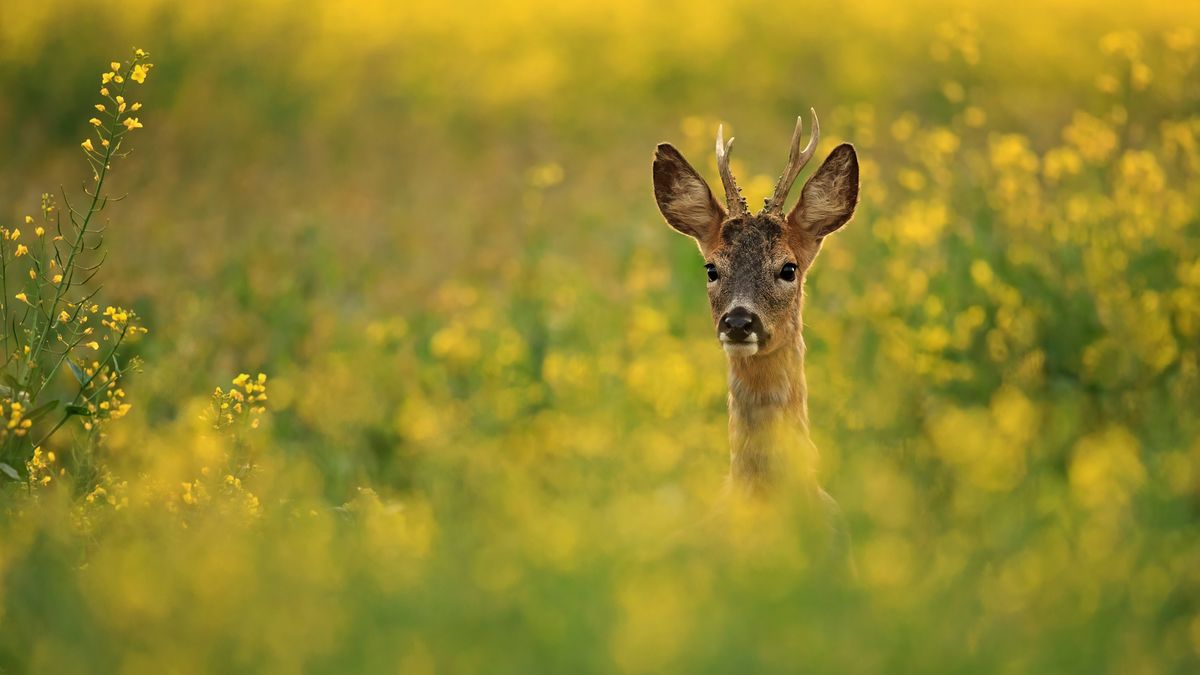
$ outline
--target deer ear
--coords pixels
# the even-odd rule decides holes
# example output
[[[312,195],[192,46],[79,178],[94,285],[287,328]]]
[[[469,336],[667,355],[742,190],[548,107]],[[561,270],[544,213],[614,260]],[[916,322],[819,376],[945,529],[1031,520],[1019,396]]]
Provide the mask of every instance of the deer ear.
[[[715,199],[706,182],[676,149],[669,144],[659,144],[657,148],[653,164],[653,180],[655,196],[659,209],[672,228],[697,240],[703,246],[714,236],[725,216],[725,212]]]
[[[859,183],[859,167],[856,153],[852,145],[845,142],[834,149],[819,168],[804,185],[799,201],[788,215],[788,223],[818,237],[823,237],[837,230],[850,220],[854,213],[858,201]]]

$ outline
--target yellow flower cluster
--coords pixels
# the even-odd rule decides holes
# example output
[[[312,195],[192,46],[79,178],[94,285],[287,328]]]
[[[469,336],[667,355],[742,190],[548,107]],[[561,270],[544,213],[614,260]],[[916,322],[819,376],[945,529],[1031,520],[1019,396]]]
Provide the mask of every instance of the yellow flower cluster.
[[[218,386],[214,391],[212,397],[212,404],[214,429],[223,430],[228,429],[246,420],[251,428],[258,428],[261,415],[266,412],[265,404],[267,400],[267,377],[263,372],[252,378],[248,373],[241,373],[232,380],[232,387],[227,391]]]
[[[29,485],[45,486],[50,484],[55,473],[57,458],[56,453],[52,451],[44,452],[41,447],[35,448],[31,457],[26,464]],[[58,471],[65,471],[63,468]]]
[[[27,407],[19,401],[13,401],[5,398],[0,404],[0,438],[4,438],[11,434],[17,437],[25,436],[32,425],[32,421],[26,417]]]
[[[141,49],[136,49],[133,58],[125,63],[114,61],[110,63],[110,69],[102,73],[100,94],[108,103],[94,103],[94,109],[104,117],[92,117],[88,121],[95,131],[98,149],[92,138],[85,138],[80,144],[93,168],[97,183],[108,167],[110,158],[117,153],[124,135],[143,126],[140,119],[129,115],[142,109],[141,102],[130,102],[126,100],[127,81],[124,73],[128,73],[128,80],[142,85],[153,67],[147,60],[149,54]]]
[[[89,414],[83,423],[85,430],[92,431],[100,422],[120,420],[132,409],[132,404],[126,402],[126,392],[120,385],[120,377],[111,367],[98,361],[93,361],[80,369],[86,378],[87,385],[85,389],[86,401],[84,406]]]
[[[146,334],[148,329],[138,324],[138,315],[132,310],[111,306],[106,306],[101,321],[102,325],[114,332],[133,335]]]

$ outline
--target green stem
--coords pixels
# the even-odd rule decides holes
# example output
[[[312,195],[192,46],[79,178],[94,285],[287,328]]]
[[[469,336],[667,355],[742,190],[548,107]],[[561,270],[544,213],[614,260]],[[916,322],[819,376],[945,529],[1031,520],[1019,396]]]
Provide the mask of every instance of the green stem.
[[[24,386],[27,390],[31,385],[37,370],[36,365],[49,336],[56,326],[58,305],[67,289],[71,287],[75,270],[74,261],[82,249],[91,219],[98,211],[97,207],[101,202],[102,189],[108,172],[110,162],[117,145],[119,121],[121,113],[118,109],[114,114],[109,133],[110,144],[105,149],[104,157],[97,175],[96,187],[92,194],[91,203],[79,226],[77,235],[71,246],[71,251],[63,267],[63,281],[59,284],[49,311],[50,320],[45,329],[40,335],[36,346],[31,354],[30,365]],[[118,95],[122,96],[129,80],[123,80]]]

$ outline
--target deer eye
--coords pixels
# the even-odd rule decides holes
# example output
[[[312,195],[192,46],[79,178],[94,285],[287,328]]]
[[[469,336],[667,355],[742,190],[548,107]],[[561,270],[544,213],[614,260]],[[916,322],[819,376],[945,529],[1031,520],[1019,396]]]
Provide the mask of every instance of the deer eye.
[[[715,282],[719,277],[715,264],[709,263],[705,265],[707,273],[708,281],[711,282]]]
[[[779,273],[779,278],[788,282],[794,282],[796,279],[797,265],[790,262],[783,266]]]

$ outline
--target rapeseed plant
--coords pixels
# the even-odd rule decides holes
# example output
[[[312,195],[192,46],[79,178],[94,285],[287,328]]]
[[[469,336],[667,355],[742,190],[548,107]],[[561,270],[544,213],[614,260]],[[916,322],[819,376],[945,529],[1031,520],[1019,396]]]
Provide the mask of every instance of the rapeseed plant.
[[[0,229],[0,319],[4,328],[0,343],[6,357],[0,377],[0,406],[9,421],[0,433],[0,469],[11,479],[44,486],[52,480],[46,458],[56,457],[53,451],[43,454],[43,446],[68,450],[69,461],[59,467],[58,476],[73,475],[80,489],[89,490],[101,468],[92,460],[106,424],[126,416],[131,406],[122,387],[124,376],[140,367],[139,359],[126,357],[121,347],[147,332],[133,311],[110,306],[101,314],[94,299],[99,289],[93,282],[103,265],[103,228],[96,220],[111,200],[104,188],[113,162],[128,155],[128,135],[144,125],[129,113],[141,110],[141,102],[126,101],[145,80],[153,66],[146,52],[138,48],[128,62],[113,61],[100,77],[102,102],[93,106],[100,116],[88,119],[94,134],[79,144],[93,173],[91,184],[83,189],[86,207],[72,205],[64,191],[66,223],[54,197],[43,193],[39,217],[25,216],[25,233],[18,227]],[[79,418],[83,434],[64,442],[55,435],[71,418]],[[65,372],[75,380],[68,385],[60,375]],[[17,467],[27,468],[23,478]]]

